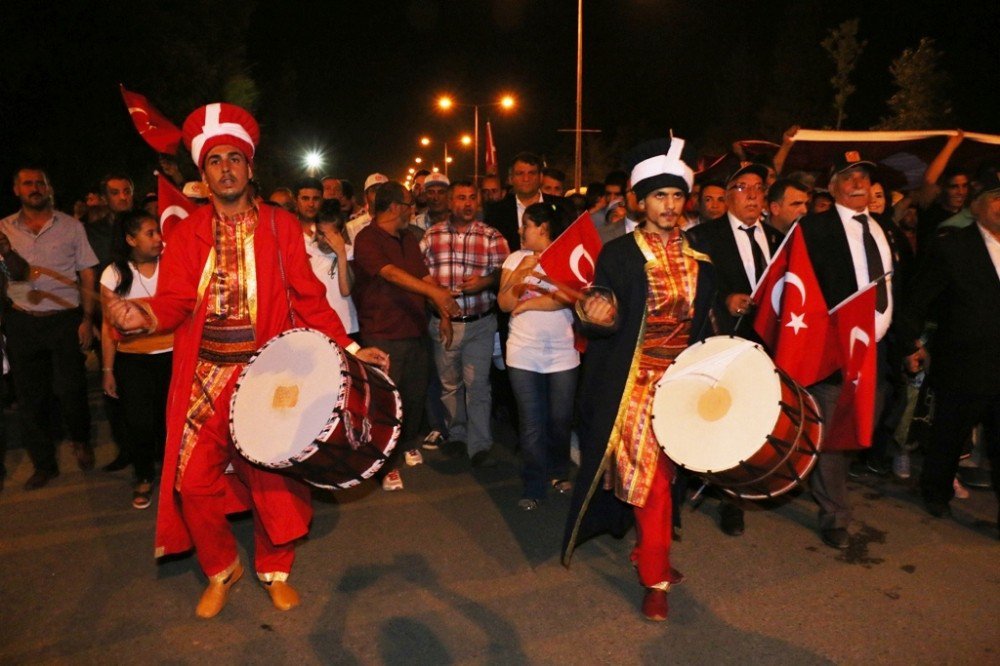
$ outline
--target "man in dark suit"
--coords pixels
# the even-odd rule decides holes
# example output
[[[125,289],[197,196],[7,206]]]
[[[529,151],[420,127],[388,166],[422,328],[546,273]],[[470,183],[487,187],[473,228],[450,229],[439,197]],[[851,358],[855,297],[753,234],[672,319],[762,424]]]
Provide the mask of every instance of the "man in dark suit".
[[[919,341],[927,317],[937,320],[938,326],[930,345],[933,362],[930,366],[929,379],[936,392],[935,415],[930,444],[921,475],[921,488],[926,509],[934,517],[947,517],[960,455],[973,427],[982,422],[991,465],[994,491],[1000,496],[1000,337],[996,334],[1000,326],[1000,180],[994,172],[985,182],[971,205],[976,224],[936,239],[927,248],[928,255],[913,279],[911,289],[899,318],[899,338],[912,353],[906,360],[909,372],[917,372],[929,356]]]
[[[828,307],[834,307],[874,280],[893,271],[893,255],[884,231],[867,209],[873,163],[863,160],[857,151],[847,151],[837,157],[832,169],[829,189],[836,203],[827,211],[805,216],[799,223],[820,288]],[[824,544],[845,550],[849,544],[848,526],[852,517],[847,490],[849,458],[847,452],[822,450],[810,479],[812,494],[819,505],[820,531]],[[893,303],[893,279],[891,275],[880,282],[876,292],[875,337],[877,341],[878,377],[875,422],[878,417],[887,387],[887,341],[885,337],[892,319]],[[836,403],[842,389],[842,375],[838,372],[807,388],[816,400],[830,430]]]
[[[743,316],[749,312],[751,292],[781,241],[782,236],[778,231],[763,223],[761,218],[765,197],[764,182],[768,172],[763,165],[749,163],[736,169],[725,181],[727,213],[719,218],[693,227],[688,233],[694,240],[708,249],[718,275],[718,299],[723,307],[718,309],[721,314],[720,331],[756,340],[752,328],[752,318]]]
[[[752,317],[743,317],[749,310],[751,292],[781,240],[781,234],[761,221],[761,214],[764,203],[764,182],[768,172],[763,165],[749,163],[734,170],[724,183],[726,212],[716,219],[699,224],[687,232],[692,241],[708,250],[716,271],[718,286],[717,297],[720,307],[716,308],[720,332],[733,334],[750,339],[759,340],[752,328]],[[720,508],[720,529],[729,536],[741,536],[745,529],[743,509],[724,496]]]
[[[544,195],[541,191],[542,175],[542,160],[534,153],[522,152],[515,156],[509,172],[510,191],[503,199],[486,207],[484,214],[484,222],[500,231],[506,240],[512,252],[520,249],[520,234],[521,220],[524,210],[532,204],[560,198]]]

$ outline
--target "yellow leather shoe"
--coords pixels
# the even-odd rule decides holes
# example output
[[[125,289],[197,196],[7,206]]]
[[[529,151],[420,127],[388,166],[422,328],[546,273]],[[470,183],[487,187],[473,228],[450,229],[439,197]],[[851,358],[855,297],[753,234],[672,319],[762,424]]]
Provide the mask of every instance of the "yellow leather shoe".
[[[196,616],[206,619],[216,616],[226,605],[230,588],[242,577],[244,570],[241,564],[237,561],[231,571],[221,573],[211,578],[208,585],[202,595],[196,609]]]
[[[296,590],[285,581],[273,581],[271,582],[262,582],[263,587],[267,590],[273,604],[275,608],[282,611],[286,611],[300,604],[300,598]]]

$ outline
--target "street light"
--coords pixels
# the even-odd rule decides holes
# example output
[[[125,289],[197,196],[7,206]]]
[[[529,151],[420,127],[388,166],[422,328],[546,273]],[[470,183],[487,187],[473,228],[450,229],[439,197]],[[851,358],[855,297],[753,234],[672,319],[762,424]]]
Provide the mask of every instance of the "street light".
[[[443,148],[443,161],[444,167],[443,172],[445,176],[448,176],[448,166],[453,162],[453,158],[449,153],[449,146],[447,141],[442,142]],[[471,137],[467,134],[460,137],[459,142],[464,146],[468,147],[473,141]],[[419,143],[424,146],[430,145],[432,141],[429,137],[425,136],[420,138]]]
[[[322,153],[318,150],[310,150],[305,153],[303,157],[303,163],[310,175],[315,175],[324,164],[324,158]]]
[[[444,95],[438,98],[437,105],[442,111],[448,111],[455,106],[472,106],[474,109],[474,136],[473,140],[474,148],[474,181],[478,186],[479,178],[479,111],[480,107],[485,107],[498,106],[505,110],[510,111],[516,106],[516,99],[511,94],[505,94],[497,101],[489,103],[473,104],[455,102],[453,98],[447,95]]]

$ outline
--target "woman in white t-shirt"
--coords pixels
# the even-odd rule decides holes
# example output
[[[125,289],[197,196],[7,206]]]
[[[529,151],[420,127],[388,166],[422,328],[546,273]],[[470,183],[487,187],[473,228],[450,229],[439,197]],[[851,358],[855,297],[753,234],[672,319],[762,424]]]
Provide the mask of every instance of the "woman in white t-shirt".
[[[347,333],[354,336],[359,330],[357,312],[351,296],[354,278],[350,263],[353,259],[353,246],[347,244],[343,230],[344,226],[338,203],[334,200],[324,202],[314,227],[314,235],[306,240],[306,248],[314,274],[325,285],[328,302],[338,315]]]
[[[101,299],[104,315],[102,328],[103,388],[106,394],[121,401],[127,442],[118,442],[135,469],[132,506],[138,510],[150,506],[156,460],[161,459],[165,440],[165,410],[171,373],[173,334],[157,335],[115,336],[108,323],[107,305],[116,299],[148,298],[156,293],[163,242],[158,221],[147,212],[141,210],[127,214],[116,220],[112,248],[113,262],[101,274]]]
[[[562,207],[551,203],[536,203],[524,211],[521,233],[522,250],[512,253],[503,264],[498,299],[499,307],[511,314],[506,360],[510,382],[518,404],[520,445],[522,453],[524,490],[518,506],[525,511],[536,510],[549,485],[561,493],[570,492],[572,485],[568,479],[570,439],[574,399],[580,357],[574,346],[573,317],[569,305],[548,294],[551,288],[539,288],[539,277],[545,274],[536,257],[570,224]]]

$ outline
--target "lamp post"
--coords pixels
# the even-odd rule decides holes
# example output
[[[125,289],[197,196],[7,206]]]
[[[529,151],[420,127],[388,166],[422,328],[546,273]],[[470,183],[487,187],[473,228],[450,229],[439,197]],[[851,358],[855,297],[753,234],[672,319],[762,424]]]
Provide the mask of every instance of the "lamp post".
[[[443,142],[443,172],[446,177],[448,176],[449,165],[453,162],[453,156],[449,154],[448,141]],[[458,141],[464,146],[468,146],[473,143],[473,139],[467,135],[463,135]],[[428,136],[422,136],[419,141],[420,145],[426,147],[431,145],[432,141]]]
[[[444,111],[448,111],[454,106],[471,106],[474,110],[474,135],[473,142],[474,146],[473,150],[474,168],[474,183],[478,188],[479,178],[479,111],[480,107],[487,107],[498,106],[506,110],[512,109],[516,104],[514,97],[508,94],[501,97],[498,101],[490,103],[482,103],[472,104],[455,102],[449,95],[441,96],[438,100],[438,107]]]

